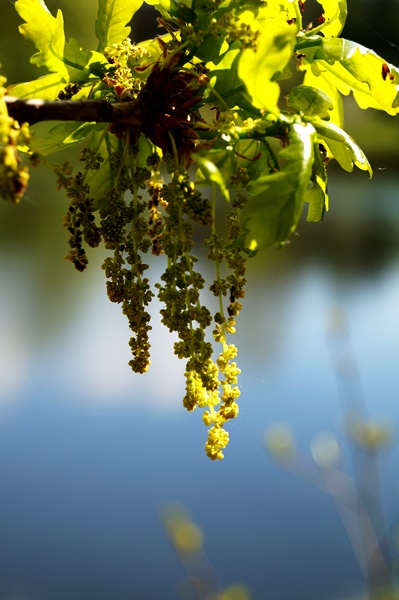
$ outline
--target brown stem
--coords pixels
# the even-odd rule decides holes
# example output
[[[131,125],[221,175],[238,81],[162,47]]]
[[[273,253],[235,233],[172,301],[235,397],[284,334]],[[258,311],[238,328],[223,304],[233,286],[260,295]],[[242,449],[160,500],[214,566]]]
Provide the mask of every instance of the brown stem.
[[[141,129],[143,125],[143,117],[137,114],[136,105],[135,101],[118,102],[112,103],[102,100],[84,100],[46,101],[38,99],[22,99],[6,95],[4,99],[6,103],[8,112],[11,117],[20,123],[26,122],[32,124],[42,121],[68,121],[97,122],[116,122],[130,126],[133,129]]]

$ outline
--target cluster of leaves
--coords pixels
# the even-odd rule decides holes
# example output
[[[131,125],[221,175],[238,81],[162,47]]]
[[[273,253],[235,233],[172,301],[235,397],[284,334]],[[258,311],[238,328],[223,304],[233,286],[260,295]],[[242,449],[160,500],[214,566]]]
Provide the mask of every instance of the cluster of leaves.
[[[377,108],[395,116],[399,110],[399,70],[368,49],[339,37],[347,15],[346,1],[319,0],[320,18],[305,27],[306,2],[297,0],[146,0],[159,11],[159,23],[166,33],[137,45],[130,40],[128,24],[142,4],[142,0],[100,0],[95,29],[99,44],[96,50],[84,50],[73,37],[66,41],[61,10],[53,17],[42,0],[16,0],[15,7],[24,22],[19,32],[38,48],[30,62],[48,70],[48,74],[31,82],[18,84],[8,89],[9,94],[22,100],[35,99],[44,101],[105,101],[116,106],[124,103],[123,119],[60,123],[50,127],[47,135],[26,134],[20,146],[36,158],[85,143],[82,172],[73,175],[68,164],[52,166],[71,201],[65,223],[70,233],[68,257],[80,272],[88,265],[84,244],[94,247],[102,242],[114,254],[104,262],[109,299],[121,303],[133,334],[130,344],[133,354],[132,369],[144,373],[149,365],[149,315],[146,308],[154,294],[143,274],[148,267],[142,260],[147,251],[167,256],[167,266],[157,292],[164,305],[162,322],[179,336],[174,352],[187,361],[185,406],[192,411],[196,406],[205,407],[204,422],[211,427],[206,449],[211,458],[221,459],[229,437],[222,426],[238,413],[236,349],[226,341],[234,326],[244,292],[245,257],[269,246],[285,244],[297,225],[306,202],[308,221],[320,221],[328,207],[327,164],[333,158],[348,172],[355,166],[372,174],[366,156],[344,129],[341,96],[352,92],[360,108]],[[215,265],[215,278],[209,287],[220,303],[214,318],[202,302],[203,276],[194,270],[193,231],[198,224],[211,229],[208,257]],[[228,218],[228,240],[220,238],[215,206],[217,199],[233,203]],[[288,80],[296,70],[305,73],[302,85],[292,87],[285,100],[281,98],[280,80]],[[223,346],[216,362],[205,331],[213,322],[213,340]],[[8,119],[6,103],[0,98],[0,117]],[[212,191],[210,201],[200,194],[201,185]],[[0,192],[4,187],[4,158],[0,173]],[[5,149],[17,143],[2,136]],[[20,198],[22,187],[14,190]]]

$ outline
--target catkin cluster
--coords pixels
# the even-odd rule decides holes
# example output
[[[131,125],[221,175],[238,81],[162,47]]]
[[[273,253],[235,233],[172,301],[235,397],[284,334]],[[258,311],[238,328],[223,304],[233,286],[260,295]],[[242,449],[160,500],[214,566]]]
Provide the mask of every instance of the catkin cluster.
[[[237,348],[227,340],[235,331],[236,316],[240,313],[245,281],[245,258],[234,242],[241,236],[240,213],[245,197],[238,193],[227,216],[228,240],[221,239],[217,230],[214,189],[210,200],[196,188],[185,166],[179,160],[178,155],[159,155],[156,151],[144,155],[139,141],[132,133],[126,132],[120,136],[120,147],[110,158],[115,177],[113,187],[106,192],[97,207],[91,197],[87,174],[101,167],[103,159],[97,149],[85,148],[80,156],[85,168],[73,176],[69,163],[55,166],[59,187],[64,187],[70,202],[64,224],[69,233],[69,251],[66,256],[80,272],[88,265],[87,246],[96,247],[102,242],[109,254],[103,262],[108,297],[113,302],[120,304],[132,333],[129,343],[132,354],[130,365],[135,372],[144,373],[150,366],[150,350],[149,333],[151,329],[148,307],[156,292],[162,304],[161,317],[163,324],[178,337],[174,345],[175,355],[186,362],[185,375],[186,387],[182,405],[189,411],[203,409],[203,421],[209,428],[205,451],[212,460],[221,459],[230,436],[223,426],[238,415],[238,377],[240,373],[235,361]],[[207,283],[198,268],[198,260],[194,253],[194,233],[196,227],[208,228],[211,234],[206,241],[207,257],[215,266],[215,279]],[[144,257],[149,252],[156,256],[163,255],[166,262],[165,271],[152,289],[146,273],[150,266]],[[210,291],[217,299],[218,310],[213,314],[205,303]]]
[[[0,76],[0,197],[15,204],[19,203],[26,189],[29,179],[28,167],[23,165],[18,152],[18,146],[24,146],[29,142],[30,136],[28,124],[20,124],[8,115],[7,106],[3,99],[6,93],[4,86],[6,79]]]

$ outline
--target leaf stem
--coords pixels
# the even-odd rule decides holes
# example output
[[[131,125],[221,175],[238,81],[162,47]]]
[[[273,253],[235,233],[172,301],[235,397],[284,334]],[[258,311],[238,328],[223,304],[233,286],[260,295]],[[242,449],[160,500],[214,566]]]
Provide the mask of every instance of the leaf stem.
[[[219,285],[219,292],[218,296],[219,302],[219,309],[220,313],[224,318],[224,310],[222,294],[220,288],[221,275],[220,274],[220,263],[219,258],[216,253],[215,259],[215,263],[216,279]],[[211,197],[212,205],[212,235],[216,237],[217,236],[216,225],[216,186],[213,182],[211,187],[212,193]],[[226,349],[226,326],[225,321],[221,325],[221,340],[224,352]]]

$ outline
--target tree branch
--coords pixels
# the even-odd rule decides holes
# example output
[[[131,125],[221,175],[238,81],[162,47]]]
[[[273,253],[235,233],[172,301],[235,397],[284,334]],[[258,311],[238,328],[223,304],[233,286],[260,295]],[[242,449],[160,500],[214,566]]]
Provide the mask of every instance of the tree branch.
[[[127,125],[135,129],[141,129],[143,122],[143,117],[135,114],[136,104],[135,100],[129,101],[111,103],[104,100],[84,100],[46,101],[38,99],[22,99],[7,95],[3,98],[6,103],[9,116],[21,123],[27,123],[32,124],[43,121],[68,121],[97,122],[117,122],[121,124]]]

